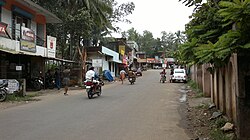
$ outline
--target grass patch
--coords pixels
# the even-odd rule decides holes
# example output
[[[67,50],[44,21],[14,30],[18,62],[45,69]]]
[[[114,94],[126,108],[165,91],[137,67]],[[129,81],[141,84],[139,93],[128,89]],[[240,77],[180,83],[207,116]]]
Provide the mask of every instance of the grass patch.
[[[204,93],[200,92],[196,92],[195,97],[195,98],[199,98],[204,97]]]
[[[221,130],[219,129],[222,127],[226,124],[227,120],[221,116],[221,117],[218,118],[212,121],[211,124],[213,128],[210,133],[210,137],[214,140],[230,140],[233,139],[229,137],[225,134],[227,133],[225,133]]]
[[[16,102],[27,101],[35,101],[39,99],[35,99],[33,98],[40,95],[37,93],[33,93],[35,94],[32,94],[24,96],[20,96],[16,94],[9,94],[7,97],[6,101],[13,102],[18,101]]]
[[[204,97],[204,93],[199,89],[198,85],[195,81],[191,80],[190,81],[189,79],[188,84],[194,92],[195,94],[196,95],[193,97],[198,98]]]
[[[210,135],[213,140],[230,140],[230,138],[225,135],[222,131],[218,129],[215,129],[211,131]]]
[[[222,117],[220,117],[216,119],[214,123],[215,123],[216,127],[219,128],[223,127],[226,123],[227,121]]]
[[[207,104],[201,104],[195,107],[197,109],[208,109],[209,107],[209,105]]]

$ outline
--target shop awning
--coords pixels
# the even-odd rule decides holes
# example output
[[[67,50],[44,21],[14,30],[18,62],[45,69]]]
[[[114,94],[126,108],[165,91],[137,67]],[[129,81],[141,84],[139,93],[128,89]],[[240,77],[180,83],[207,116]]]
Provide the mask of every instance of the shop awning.
[[[68,60],[59,58],[45,57],[47,59],[60,61],[65,62],[72,63],[76,63],[76,61]]]
[[[31,55],[23,52],[19,52],[12,50],[8,50],[0,48],[0,52],[1,51],[12,54],[27,55],[37,57],[41,57],[47,59],[60,61],[65,62],[72,63],[76,63],[76,61],[68,60],[59,58],[45,57],[44,57],[40,55]]]
[[[0,52],[1,51],[8,53],[15,54],[19,54],[19,52],[12,50],[7,50],[0,48]]]

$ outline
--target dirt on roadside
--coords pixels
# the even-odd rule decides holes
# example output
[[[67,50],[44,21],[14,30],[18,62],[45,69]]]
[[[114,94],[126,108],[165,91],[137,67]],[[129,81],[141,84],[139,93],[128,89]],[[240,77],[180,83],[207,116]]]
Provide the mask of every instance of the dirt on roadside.
[[[210,98],[201,97],[199,98],[195,98],[195,93],[191,92],[188,92],[187,94],[187,98],[188,98],[186,103],[182,105],[180,113],[181,115],[184,119],[181,126],[185,128],[188,135],[190,136],[191,140],[201,140],[205,139],[206,140],[210,140],[210,133],[213,128],[211,125],[210,117],[213,115],[211,114],[217,110],[215,108],[209,109],[208,110],[208,105],[211,104],[210,99]]]

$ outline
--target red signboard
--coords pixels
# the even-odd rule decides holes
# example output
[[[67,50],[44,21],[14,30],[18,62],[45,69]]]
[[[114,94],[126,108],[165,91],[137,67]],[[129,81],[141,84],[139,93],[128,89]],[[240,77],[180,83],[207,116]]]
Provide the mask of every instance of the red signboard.
[[[0,22],[0,36],[2,36],[7,37],[6,32],[7,24],[6,24],[2,22]]]

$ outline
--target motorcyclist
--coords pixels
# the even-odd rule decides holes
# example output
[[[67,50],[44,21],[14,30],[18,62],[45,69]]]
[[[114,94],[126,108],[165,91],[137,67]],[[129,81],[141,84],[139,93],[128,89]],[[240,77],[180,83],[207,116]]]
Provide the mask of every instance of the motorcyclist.
[[[165,75],[166,75],[166,71],[164,67],[161,73],[160,71],[160,74]]]
[[[161,82],[162,78],[166,78],[166,71],[164,67],[163,69],[160,73],[161,77],[160,76],[160,80]]]
[[[132,69],[129,69],[128,74],[128,78],[133,78],[135,80],[136,79],[136,75],[135,72],[132,71]]]
[[[96,85],[99,84],[98,77],[99,79],[99,77],[94,70],[94,67],[90,67],[88,71],[86,73],[85,77],[87,81],[92,81],[93,82],[95,86],[94,87],[94,93],[96,90]]]

